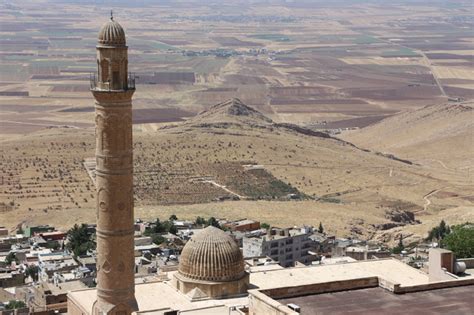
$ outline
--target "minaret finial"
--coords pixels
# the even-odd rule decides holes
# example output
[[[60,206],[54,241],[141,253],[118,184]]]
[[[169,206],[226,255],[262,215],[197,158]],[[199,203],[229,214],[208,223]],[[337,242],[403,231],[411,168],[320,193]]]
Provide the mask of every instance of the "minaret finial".
[[[113,10],[111,10],[110,13],[110,19],[113,20]]]

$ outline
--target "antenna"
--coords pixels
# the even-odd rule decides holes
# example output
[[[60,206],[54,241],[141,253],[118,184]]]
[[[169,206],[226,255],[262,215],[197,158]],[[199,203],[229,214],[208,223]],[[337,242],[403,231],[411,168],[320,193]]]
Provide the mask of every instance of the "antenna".
[[[113,20],[113,10],[111,10],[110,13],[110,19]]]

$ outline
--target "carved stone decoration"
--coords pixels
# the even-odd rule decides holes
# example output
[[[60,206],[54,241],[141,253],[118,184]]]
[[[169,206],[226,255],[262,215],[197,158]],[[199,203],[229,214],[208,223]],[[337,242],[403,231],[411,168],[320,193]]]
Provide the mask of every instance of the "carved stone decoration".
[[[98,210],[103,212],[107,211],[107,203],[106,201],[108,197],[109,193],[107,189],[103,188],[99,188],[98,196],[97,200],[98,204]]]
[[[102,268],[103,272],[108,273],[111,271],[111,265],[107,259],[106,259],[102,266]]]
[[[95,99],[96,151],[97,219],[97,299],[93,306],[93,314],[109,315],[118,314],[128,315],[138,310],[137,303],[134,294],[134,272],[135,264],[134,260],[133,171],[132,123],[132,98],[134,91],[134,86],[129,89],[127,79],[127,67],[122,66],[128,64],[127,49],[124,31],[118,23],[112,20],[105,24],[100,33],[97,48],[98,72],[97,81],[91,90]]]
[[[120,272],[124,272],[125,270],[125,266],[123,262],[121,261],[118,266],[118,271]]]

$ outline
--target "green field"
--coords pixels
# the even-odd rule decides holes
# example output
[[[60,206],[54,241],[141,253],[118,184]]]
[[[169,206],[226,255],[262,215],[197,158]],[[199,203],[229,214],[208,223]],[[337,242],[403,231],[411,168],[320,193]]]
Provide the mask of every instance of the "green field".
[[[370,44],[379,43],[380,41],[376,38],[372,36],[368,35],[360,35],[354,38],[354,43],[359,44]]]
[[[290,38],[287,36],[283,34],[258,34],[254,35],[251,35],[247,37],[258,39],[273,41],[279,42],[283,42],[290,41]]]
[[[160,50],[179,50],[179,49],[173,46],[157,41],[153,41],[151,45],[154,48]]]
[[[420,55],[411,49],[407,48],[401,48],[396,50],[383,51],[381,55],[383,57],[400,57],[398,56],[414,57],[418,56]]]

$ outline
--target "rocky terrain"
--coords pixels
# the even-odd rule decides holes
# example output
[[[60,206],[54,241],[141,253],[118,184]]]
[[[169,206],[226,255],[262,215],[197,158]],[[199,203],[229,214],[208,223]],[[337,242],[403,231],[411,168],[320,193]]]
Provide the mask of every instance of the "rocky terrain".
[[[343,138],[362,147],[384,152],[388,152],[421,164],[430,164],[448,170],[455,170],[467,172],[474,168],[474,103],[469,101],[464,103],[451,103],[426,106],[415,110],[405,111],[362,129],[343,134]]]
[[[472,173],[474,166],[474,103],[471,101],[459,103],[447,103],[426,106],[415,110],[405,111],[367,127],[342,134],[342,138],[355,144],[360,147],[388,156],[396,156],[416,164],[428,174],[441,180],[438,188],[431,191],[423,196],[424,202],[422,211],[414,211],[422,223],[416,227],[400,228],[396,220],[392,219],[393,223],[378,225],[381,230],[388,230],[378,234],[382,241],[399,234],[403,231],[408,235],[424,234],[431,226],[436,224],[435,216],[425,215],[434,212],[440,217],[448,221],[468,221],[473,219],[474,181]],[[448,199],[463,199],[472,202],[458,208],[453,204],[449,206],[439,205]],[[414,222],[410,215],[408,222]]]
[[[447,173],[438,174],[431,166],[397,160],[393,156],[358,147],[348,142],[294,125],[276,123],[258,111],[235,98],[214,106],[187,121],[163,127],[156,131],[134,131],[135,194],[136,217],[148,218],[176,214],[181,218],[193,218],[203,215],[232,218],[249,217],[278,226],[324,223],[328,231],[345,236],[368,236],[391,242],[399,234],[413,226],[415,230],[409,233],[412,237],[421,237],[430,224],[434,225],[453,209],[468,209],[467,215],[473,217],[469,187],[455,180],[451,181]],[[2,181],[0,196],[5,205],[0,216],[2,222],[11,227],[23,221],[70,226],[76,222],[93,222],[95,210],[93,183],[83,162],[95,155],[93,129],[53,128],[2,142]],[[456,216],[452,216],[451,224],[456,223]]]

